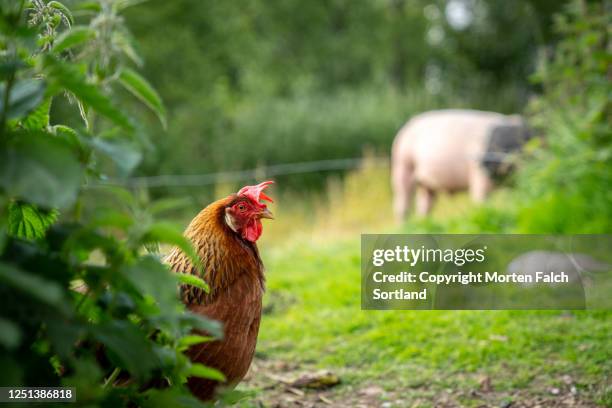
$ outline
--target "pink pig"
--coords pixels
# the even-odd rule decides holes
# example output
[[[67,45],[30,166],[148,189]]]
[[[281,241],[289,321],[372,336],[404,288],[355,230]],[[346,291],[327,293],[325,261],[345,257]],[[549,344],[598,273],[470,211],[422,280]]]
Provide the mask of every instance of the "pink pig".
[[[523,119],[518,115],[507,115],[491,112],[468,110],[440,110],[423,113],[414,117],[400,129],[393,144],[392,151],[392,183],[394,191],[394,212],[400,222],[408,213],[413,194],[416,188],[416,210],[419,215],[426,215],[430,211],[437,192],[443,191],[452,192],[468,190],[471,197],[475,202],[482,202],[493,188],[493,179],[502,173],[503,163],[508,154],[518,150],[530,136]]]

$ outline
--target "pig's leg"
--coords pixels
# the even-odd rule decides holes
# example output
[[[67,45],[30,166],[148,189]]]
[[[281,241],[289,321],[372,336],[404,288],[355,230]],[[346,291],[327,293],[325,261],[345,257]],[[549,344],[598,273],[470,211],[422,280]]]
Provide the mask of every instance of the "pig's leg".
[[[469,186],[469,190],[470,196],[474,202],[479,203],[484,202],[493,187],[492,182],[490,178],[484,169],[480,166],[471,169],[470,175]]]
[[[392,176],[392,182],[394,193],[394,202],[393,204],[396,220],[401,223],[408,213],[412,198],[415,182],[412,166],[403,160],[398,159],[393,161]]]
[[[435,196],[435,192],[431,189],[423,185],[419,185],[417,189],[416,198],[416,210],[418,215],[424,216],[428,215],[431,210]]]

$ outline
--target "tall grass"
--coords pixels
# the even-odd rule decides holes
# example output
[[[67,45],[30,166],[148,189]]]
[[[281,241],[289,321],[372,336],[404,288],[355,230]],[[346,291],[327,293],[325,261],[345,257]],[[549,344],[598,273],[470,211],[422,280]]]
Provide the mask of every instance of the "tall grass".
[[[266,223],[262,241],[263,246],[282,246],[290,242],[305,240],[322,243],[342,239],[358,239],[360,234],[369,233],[495,233],[516,231],[516,208],[520,201],[513,189],[507,186],[499,186],[485,203],[480,205],[473,203],[466,193],[448,194],[443,193],[438,196],[432,212],[428,217],[419,217],[412,213],[401,226],[395,222],[392,211],[392,196],[389,167],[380,163],[371,153],[366,153],[361,168],[346,173],[344,177],[329,177],[324,190],[320,192],[283,190],[275,196],[275,203],[270,206],[276,217],[274,221]]]
[[[507,100],[516,100],[515,96],[504,97],[509,93],[500,89],[493,101],[490,93],[478,92],[460,94],[447,90],[434,94],[427,91],[424,86],[413,86],[402,92],[391,86],[383,84],[377,87],[349,88],[327,92],[309,93],[280,97],[249,97],[231,101],[231,108],[223,111],[204,106],[189,106],[180,112],[175,126],[170,126],[170,134],[156,141],[157,152],[144,157],[150,168],[145,172],[157,174],[193,174],[253,168],[263,165],[343,158],[359,157],[367,147],[381,154],[388,154],[393,138],[401,126],[413,116],[424,111],[443,108],[474,108],[508,111]],[[308,173],[280,177],[283,187],[295,190],[315,187],[319,189],[324,187],[327,174]]]

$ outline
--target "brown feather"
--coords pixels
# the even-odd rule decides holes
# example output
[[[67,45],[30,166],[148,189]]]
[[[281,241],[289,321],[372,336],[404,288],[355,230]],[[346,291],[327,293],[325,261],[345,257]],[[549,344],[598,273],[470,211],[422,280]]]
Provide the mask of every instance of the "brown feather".
[[[220,370],[227,377],[227,386],[234,386],[242,379],[248,370],[254,354],[261,316],[264,281],[263,266],[256,245],[243,239],[224,222],[225,208],[242,199],[234,194],[224,199],[214,202],[200,212],[191,222],[184,233],[191,240],[201,259],[203,278],[210,286],[209,293],[189,285],[182,285],[181,290],[182,299],[190,311],[224,323],[224,336],[223,340],[200,344],[192,347],[186,353],[194,361]],[[201,274],[198,269],[181,249],[174,248],[165,259],[175,273]],[[220,384],[216,381],[192,377],[188,381],[188,385],[194,395],[201,399],[206,400],[213,398],[216,390]]]

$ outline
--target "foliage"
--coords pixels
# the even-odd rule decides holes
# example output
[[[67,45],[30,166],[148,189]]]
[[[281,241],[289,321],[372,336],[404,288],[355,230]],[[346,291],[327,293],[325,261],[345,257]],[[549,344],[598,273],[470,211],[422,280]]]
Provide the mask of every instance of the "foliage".
[[[518,177],[519,191],[526,199],[518,216],[520,231],[538,232],[609,233],[612,229],[612,127],[612,104],[610,98],[612,87],[610,80],[610,30],[612,18],[604,2],[591,4],[583,1],[574,1],[568,7],[566,13],[556,16],[555,27],[562,37],[551,59],[544,60],[533,78],[543,85],[544,94],[531,105],[531,123],[543,134],[544,143],[531,145],[531,155]]]
[[[157,221],[126,191],[111,188],[106,193],[121,205],[112,205],[110,198],[98,204],[96,211],[84,220],[81,193],[94,181],[104,177],[100,162],[113,160],[120,171],[129,172],[139,162],[137,123],[127,106],[118,105],[117,91],[121,86],[141,101],[165,123],[165,109],[156,91],[131,65],[139,61],[120,13],[132,1],[105,1],[89,4],[74,14],[58,1],[7,1],[0,3],[0,81],[0,293],[4,305],[0,314],[0,384],[15,386],[76,386],[79,405],[197,406],[201,404],[191,396],[184,385],[188,376],[222,379],[221,372],[193,363],[182,353],[188,345],[211,339],[192,335],[195,328],[214,336],[222,334],[218,324],[186,311],[177,295],[179,281],[207,289],[206,283],[193,276],[188,282],[173,273],[154,255],[142,251],[163,242],[178,246],[198,261],[190,243],[171,225]],[[70,101],[71,115],[81,118],[73,128],[54,121],[52,106],[64,96]],[[154,384],[167,386],[155,391],[148,389]]]
[[[459,30],[446,23],[447,0],[392,0],[370,1],[323,0],[270,2],[262,0],[220,2],[212,0],[152,0],[125,13],[147,63],[144,70],[166,101],[170,119],[167,132],[161,132],[156,121],[147,116],[144,121],[155,145],[137,171],[142,175],[207,173],[252,168],[263,165],[361,156],[365,145],[387,155],[395,133],[412,115],[424,110],[451,107],[520,112],[533,88],[526,79],[538,47],[551,41],[548,24],[551,13],[564,3],[557,0],[482,0],[461,2],[475,7],[475,18],[470,26]],[[280,180],[279,188],[303,189],[306,184],[324,185],[326,173],[289,176]],[[192,195],[195,189],[173,191]]]
[[[610,233],[612,229],[612,150],[612,106],[610,100],[612,86],[609,80],[611,16],[605,9],[605,2],[588,2],[577,0],[568,4],[564,12],[556,15],[554,28],[560,40],[550,54],[542,56],[537,70],[531,79],[543,89],[541,95],[533,98],[526,112],[530,123],[538,137],[531,140],[525,147],[524,155],[520,158],[508,194],[498,193],[486,204],[477,208],[465,208],[462,216],[439,223],[412,221],[409,227],[424,231],[470,232],[567,233]],[[501,206],[495,196],[501,196],[505,204]]]

